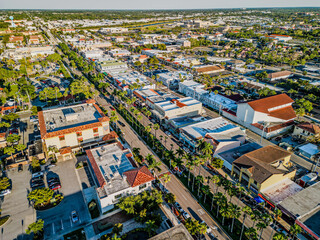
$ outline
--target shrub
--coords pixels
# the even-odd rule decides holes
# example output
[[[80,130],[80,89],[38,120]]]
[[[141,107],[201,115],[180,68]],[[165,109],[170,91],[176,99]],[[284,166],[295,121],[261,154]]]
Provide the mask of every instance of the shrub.
[[[6,215],[8,216],[1,217],[0,220],[0,226],[1,226],[7,222],[10,217],[11,216]]]

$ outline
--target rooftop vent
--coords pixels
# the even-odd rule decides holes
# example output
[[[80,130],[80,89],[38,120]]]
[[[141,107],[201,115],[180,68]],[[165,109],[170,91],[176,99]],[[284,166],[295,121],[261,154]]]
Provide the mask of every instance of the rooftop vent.
[[[78,114],[76,113],[67,113],[69,114],[65,114],[66,120],[68,121],[72,121],[77,120],[78,116]]]

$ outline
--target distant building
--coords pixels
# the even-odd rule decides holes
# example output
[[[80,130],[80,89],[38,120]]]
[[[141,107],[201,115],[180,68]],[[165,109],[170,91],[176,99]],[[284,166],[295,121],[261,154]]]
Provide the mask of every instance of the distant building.
[[[272,34],[268,36],[268,37],[276,40],[280,42],[285,42],[289,41],[293,39],[291,36],[285,35]]]
[[[169,88],[178,87],[180,81],[183,80],[192,80],[193,76],[193,75],[184,71],[174,71],[170,72],[160,73],[155,76],[157,76],[156,79],[158,82],[162,82],[163,84]]]
[[[232,166],[232,171],[231,175],[239,179],[239,182],[251,189],[255,192],[259,192],[266,188],[270,186],[286,179],[293,179],[296,173],[296,169],[291,169],[292,165],[290,161],[291,153],[277,146],[270,145],[265,147],[264,147],[245,154],[233,161]]]
[[[9,38],[9,43],[20,43],[20,44],[24,41],[24,37],[22,36],[17,36],[11,35]]]
[[[120,57],[127,56],[131,55],[131,52],[125,49],[114,49],[109,51],[110,56],[115,57]]]
[[[281,72],[276,72],[268,74],[268,77],[269,81],[274,81],[282,79],[286,79],[292,76],[293,76],[292,72],[288,71],[279,71]]]
[[[49,147],[55,147],[58,151],[58,160],[65,160],[71,157],[71,153],[103,143],[111,138],[116,138],[116,134],[110,135],[109,120],[95,102],[94,100],[87,100],[86,102],[68,106],[49,108],[39,112],[38,114],[41,138],[44,146],[45,152],[48,152]]]
[[[211,74],[225,71],[225,68],[223,66],[219,65],[212,65],[210,66],[198,66],[194,67],[195,71],[200,75],[205,74]]]
[[[97,199],[103,213],[113,208],[118,201],[123,197],[132,195],[136,195],[146,190],[152,190],[151,182],[155,179],[146,166],[138,167],[134,160],[133,155],[129,149],[124,149],[120,142],[100,146],[92,149],[86,150],[86,152],[88,159],[89,167],[95,182]]]
[[[101,33],[108,34],[125,33],[128,32],[128,28],[112,27],[110,28],[102,28],[98,31]]]

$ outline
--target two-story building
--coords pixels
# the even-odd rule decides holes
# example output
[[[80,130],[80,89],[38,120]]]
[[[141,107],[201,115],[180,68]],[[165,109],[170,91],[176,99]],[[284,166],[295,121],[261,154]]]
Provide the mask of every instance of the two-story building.
[[[120,142],[118,142],[100,146],[86,151],[90,171],[95,181],[96,193],[96,198],[99,202],[101,209],[103,213],[113,208],[118,201],[123,197],[139,194],[141,192],[147,190],[151,190],[151,182],[155,179],[146,166],[138,167],[134,160],[131,152],[129,149],[125,149]]]
[[[64,160],[70,158],[72,152],[80,151],[105,142],[104,139],[109,140],[116,137],[115,132],[110,133],[109,120],[98,106],[95,101],[91,99],[82,103],[66,106],[61,106],[45,109],[38,113],[41,138],[44,150],[47,154],[50,147],[58,150],[58,160]]]
[[[232,162],[232,170],[231,175],[236,178],[249,189],[253,190],[255,192],[259,192],[266,188],[286,179],[293,179],[296,173],[296,170],[292,168],[292,164],[290,160],[291,156],[291,153],[277,146],[269,145],[270,146],[263,147],[245,154],[244,154]]]

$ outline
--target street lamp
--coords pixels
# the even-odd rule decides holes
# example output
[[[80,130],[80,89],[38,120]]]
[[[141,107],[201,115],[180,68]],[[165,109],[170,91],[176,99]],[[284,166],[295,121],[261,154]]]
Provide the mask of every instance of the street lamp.
[[[262,142],[262,141],[265,129],[270,125],[270,123],[265,121],[264,120],[262,125],[264,126],[261,134],[260,145]]]

